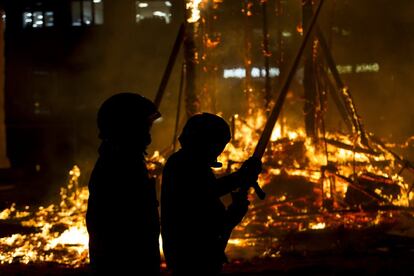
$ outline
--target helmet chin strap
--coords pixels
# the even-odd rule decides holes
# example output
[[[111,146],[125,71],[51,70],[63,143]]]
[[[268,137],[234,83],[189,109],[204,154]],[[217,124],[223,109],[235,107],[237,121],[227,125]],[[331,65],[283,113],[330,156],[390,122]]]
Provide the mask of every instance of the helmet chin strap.
[[[214,161],[210,163],[210,167],[215,168],[220,168],[224,165],[222,163],[217,161],[216,159],[215,161]]]

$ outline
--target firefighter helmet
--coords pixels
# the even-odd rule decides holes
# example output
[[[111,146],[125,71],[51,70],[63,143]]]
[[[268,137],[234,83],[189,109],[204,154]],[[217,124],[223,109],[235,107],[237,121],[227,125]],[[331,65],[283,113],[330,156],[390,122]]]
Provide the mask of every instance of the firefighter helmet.
[[[230,141],[231,135],[229,126],[226,121],[222,118],[216,115],[209,113],[202,113],[193,116],[187,121],[179,138],[180,143],[183,148],[190,147],[207,147],[210,145],[226,145]]]
[[[100,132],[98,136],[102,139],[111,139],[140,132],[147,131],[151,125],[153,121],[160,117],[161,115],[154,104],[148,99],[136,93],[125,92],[116,94],[108,98],[101,106],[98,112],[97,121],[98,128]]]

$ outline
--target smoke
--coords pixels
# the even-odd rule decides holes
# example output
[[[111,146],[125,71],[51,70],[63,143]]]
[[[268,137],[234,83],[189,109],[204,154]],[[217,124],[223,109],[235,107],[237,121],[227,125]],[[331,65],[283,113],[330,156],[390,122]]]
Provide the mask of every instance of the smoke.
[[[337,2],[334,25],[337,26],[336,31],[332,38],[334,55],[339,63],[349,64],[368,63],[379,63],[379,73],[363,73],[344,76],[344,80],[349,86],[359,112],[366,127],[370,131],[388,140],[399,142],[405,141],[409,137],[413,135],[414,130],[412,126],[414,96],[412,92],[413,82],[413,32],[412,28],[413,18],[412,13],[414,5],[411,1],[392,1],[383,0],[379,1],[353,1]]]
[[[93,27],[81,33],[80,38],[71,55],[71,63],[79,65],[81,70],[72,72],[75,80],[73,85],[76,92],[76,107],[79,113],[77,134],[79,147],[77,154],[77,162],[85,163],[87,167],[93,166],[99,142],[95,123],[97,110],[104,100],[115,93],[124,92],[133,92],[138,93],[152,100],[154,99],[171,51],[180,22],[177,17],[171,24],[166,24],[162,20],[152,19],[135,23],[135,9],[121,1],[105,1],[106,20],[102,26]],[[183,59],[178,58],[172,74],[164,97],[160,109],[163,116],[153,127],[153,140],[150,151],[164,148],[171,143],[172,139],[181,64]]]
[[[150,99],[154,99],[172,48],[182,16],[175,5],[171,24],[151,20],[135,23],[135,9],[118,1],[106,1],[104,25],[72,31],[63,52],[67,57],[61,64],[57,90],[61,89],[65,95],[59,98],[56,109],[67,117],[71,117],[72,130],[69,134],[74,153],[72,160],[88,172],[95,160],[99,143],[95,121],[97,109],[104,100],[115,93],[128,91],[140,93]],[[413,72],[414,47],[412,1],[371,0],[367,1],[348,0],[344,1],[330,1],[323,9],[319,24],[331,47],[333,56],[338,65],[379,64],[379,72],[365,72],[340,75],[349,87],[359,114],[367,130],[391,141],[403,142],[413,134],[414,97],[412,91],[414,77]],[[199,55],[198,73],[198,91],[208,91],[199,98],[204,105],[202,111],[221,112],[227,120],[235,113],[244,114],[247,110],[244,79],[223,79],[224,69],[243,68],[246,56],[245,35],[250,36],[252,67],[264,68],[262,21],[260,4],[256,1],[253,8],[254,13],[248,27],[241,11],[241,2],[225,1],[213,12],[217,18],[208,22],[200,32],[219,42],[216,47],[206,49],[202,42],[203,36],[196,38]],[[302,39],[297,30],[301,23],[301,1],[283,1],[284,10],[281,18],[277,19],[274,1],[268,1],[269,47],[271,51],[270,66],[279,68],[282,74],[286,72]],[[183,56],[181,52],[176,63],[160,108],[162,119],[154,124],[152,132],[153,141],[148,152],[165,149],[172,145]],[[299,69],[284,107],[284,114],[287,124],[303,125],[303,89]],[[335,107],[330,104],[326,114],[327,128],[342,129],[340,117]],[[250,80],[259,105],[263,105],[264,91],[264,77]],[[282,77],[272,77],[272,94],[276,99]],[[282,32],[282,44],[278,45],[277,38]],[[207,98],[209,92],[213,100]],[[282,61],[278,58],[281,51]]]
[[[14,166],[24,166],[36,179],[36,190],[42,190],[47,200],[59,194],[59,189],[67,177],[67,173],[75,163],[82,169],[83,184],[87,183],[88,176],[95,162],[99,145],[96,117],[98,109],[105,99],[116,93],[123,92],[133,92],[140,93],[150,99],[154,99],[173,45],[181,18],[177,13],[170,25],[158,19],[144,20],[136,24],[134,0],[129,4],[124,1],[104,1],[104,21],[102,25],[80,26],[61,26],[60,13],[56,13],[55,26],[50,28],[21,30],[21,11],[9,13],[7,17],[10,23],[6,39],[8,69],[7,75],[8,111],[8,123],[16,124],[23,122],[23,127],[10,126],[8,148]],[[178,59],[161,105],[162,121],[154,125],[152,150],[164,148],[171,143],[172,139],[181,63],[183,59]],[[70,16],[70,5],[64,6],[57,5],[63,11]],[[21,4],[17,4],[13,8],[20,9]]]

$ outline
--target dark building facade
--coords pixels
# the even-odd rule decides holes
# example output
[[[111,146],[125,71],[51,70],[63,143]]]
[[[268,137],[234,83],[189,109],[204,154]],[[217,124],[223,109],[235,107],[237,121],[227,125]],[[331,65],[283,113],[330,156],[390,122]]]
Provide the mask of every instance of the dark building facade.
[[[91,0],[1,1],[5,14],[5,96],[8,156],[12,167],[31,172],[42,179],[62,182],[69,168],[75,164],[82,165],[87,168],[95,158],[98,144],[97,132],[95,123],[96,111],[104,99],[115,93],[128,91],[139,92],[150,98],[154,96],[174,40],[177,29],[183,18],[180,1],[149,1],[117,0]]]

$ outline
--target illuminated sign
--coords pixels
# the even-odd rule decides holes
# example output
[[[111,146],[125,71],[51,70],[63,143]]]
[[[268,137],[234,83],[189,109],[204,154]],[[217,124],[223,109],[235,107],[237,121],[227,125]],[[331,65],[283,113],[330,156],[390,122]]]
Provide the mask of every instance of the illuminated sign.
[[[377,73],[380,69],[380,65],[377,63],[360,63],[362,64],[350,65],[337,65],[337,69],[340,74],[363,73]],[[224,69],[223,74],[223,78],[227,79],[231,78],[242,79],[246,77],[246,72],[245,68],[238,67],[240,68],[236,68]],[[253,67],[250,74],[252,78],[262,78],[266,77],[266,70],[263,68]],[[275,77],[280,75],[280,69],[276,67],[271,67],[269,70],[269,77]]]
[[[168,25],[171,21],[171,11],[172,3],[169,1],[136,1],[136,22],[138,23],[143,20],[146,19],[150,19],[155,18],[162,19]]]
[[[349,65],[337,65],[337,69],[340,74],[359,73],[367,73],[372,72],[376,73],[379,72],[380,68],[380,65],[377,63],[361,63],[363,64]]]
[[[243,68],[234,68],[230,69],[224,69],[223,77],[226,79],[229,78],[236,78],[241,79],[246,77],[246,70]],[[253,67],[251,70],[251,77],[256,78],[265,77],[266,75],[266,70],[263,68]],[[269,76],[272,77],[279,76],[280,72],[279,68],[273,67],[269,69]]]

